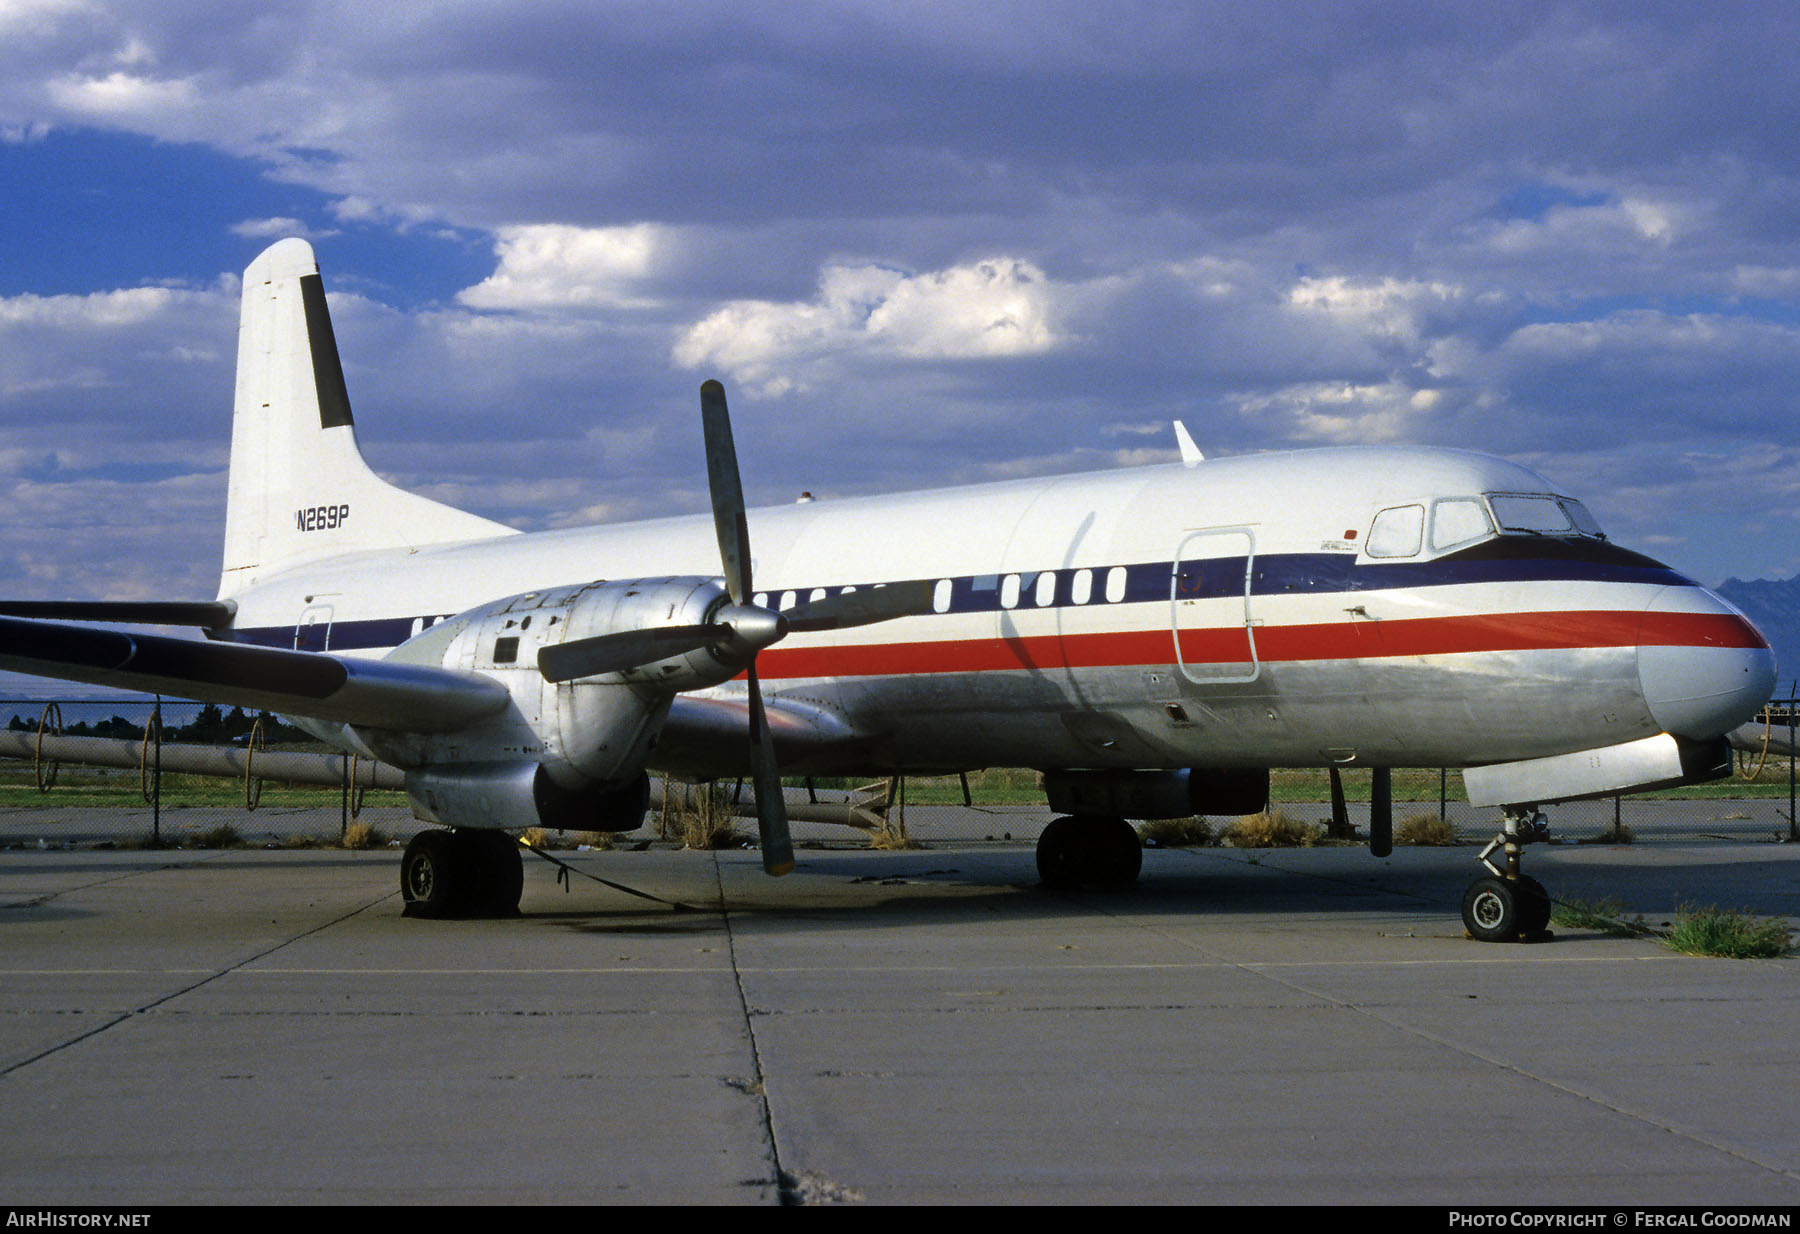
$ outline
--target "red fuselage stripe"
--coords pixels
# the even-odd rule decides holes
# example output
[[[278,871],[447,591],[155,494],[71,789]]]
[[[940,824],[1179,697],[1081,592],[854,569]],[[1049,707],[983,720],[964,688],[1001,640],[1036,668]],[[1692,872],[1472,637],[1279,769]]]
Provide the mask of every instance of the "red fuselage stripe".
[[[1728,614],[1656,613],[1592,610],[1494,614],[1412,619],[1348,619],[1343,622],[1255,627],[1256,657],[1263,662],[1321,661],[1492,652],[1654,646],[1762,648],[1768,644],[1743,620]],[[822,647],[777,646],[758,656],[758,674],[767,679],[898,675],[1170,664],[1173,647],[1170,629]],[[1190,664],[1229,664],[1247,662],[1247,639],[1242,627],[1182,630],[1182,660]]]

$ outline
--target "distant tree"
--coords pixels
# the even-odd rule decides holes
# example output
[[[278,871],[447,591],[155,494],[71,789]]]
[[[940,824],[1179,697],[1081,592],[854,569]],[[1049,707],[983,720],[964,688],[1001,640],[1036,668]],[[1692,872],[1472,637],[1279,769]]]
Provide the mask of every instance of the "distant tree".
[[[262,721],[264,739],[271,743],[310,741],[314,740],[311,734],[293,725],[286,723],[273,713],[266,711],[261,711],[258,718]]]
[[[191,722],[173,731],[170,735],[173,740],[204,744],[221,744],[226,736],[223,712],[216,704],[206,703]]]

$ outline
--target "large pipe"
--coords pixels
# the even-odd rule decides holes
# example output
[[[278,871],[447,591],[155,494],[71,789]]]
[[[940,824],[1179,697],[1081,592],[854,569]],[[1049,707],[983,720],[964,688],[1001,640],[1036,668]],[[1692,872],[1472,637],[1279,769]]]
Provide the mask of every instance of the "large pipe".
[[[243,780],[249,777],[264,781],[337,787],[342,785],[348,760],[356,788],[404,789],[404,771],[384,763],[334,753],[255,750],[245,747],[166,742],[160,744],[160,770]],[[0,757],[47,763],[63,763],[142,770],[147,751],[144,741],[0,729]],[[786,791],[787,813],[795,820],[876,830],[885,827],[883,797],[843,791],[809,794],[804,788]],[[742,793],[729,793],[725,807],[736,817],[756,818],[754,790],[746,784]],[[673,783],[670,795],[678,808],[691,807],[700,799],[701,786]],[[650,777],[650,806],[662,808],[666,777]]]

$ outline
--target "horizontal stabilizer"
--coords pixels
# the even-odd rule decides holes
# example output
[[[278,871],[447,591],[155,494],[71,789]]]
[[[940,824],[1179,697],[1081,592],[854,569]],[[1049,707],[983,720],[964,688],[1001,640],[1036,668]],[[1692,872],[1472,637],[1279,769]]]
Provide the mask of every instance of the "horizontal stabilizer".
[[[143,601],[0,601],[0,616],[98,622],[198,627],[208,630],[228,625],[237,611],[233,601]]]
[[[139,634],[0,617],[0,668],[24,673],[279,712],[332,722],[427,732],[451,731],[504,707],[510,695],[491,678],[440,668],[337,657],[333,655]]]

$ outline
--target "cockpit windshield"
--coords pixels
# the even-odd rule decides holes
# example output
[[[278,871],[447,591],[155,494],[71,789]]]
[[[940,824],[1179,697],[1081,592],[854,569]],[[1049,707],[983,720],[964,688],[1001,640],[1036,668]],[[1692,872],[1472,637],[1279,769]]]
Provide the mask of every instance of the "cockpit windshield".
[[[1391,507],[1378,512],[1365,539],[1365,553],[1374,558],[1403,558],[1419,555],[1422,550],[1433,556],[1466,548],[1497,537],[1526,536],[1603,540],[1607,538],[1589,511],[1578,500],[1546,494],[1491,493],[1481,496],[1451,497],[1432,500],[1427,507],[1419,504]]]

